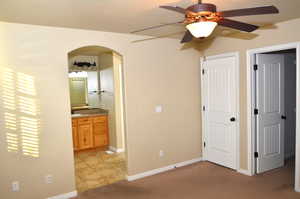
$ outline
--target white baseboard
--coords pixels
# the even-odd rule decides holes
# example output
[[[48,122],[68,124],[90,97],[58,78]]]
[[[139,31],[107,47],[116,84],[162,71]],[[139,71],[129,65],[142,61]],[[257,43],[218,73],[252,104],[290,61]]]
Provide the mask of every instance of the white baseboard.
[[[118,149],[112,146],[109,146],[109,150],[114,151],[112,152],[120,153],[125,151],[125,149],[124,148],[120,148]]]
[[[185,166],[198,162],[202,161],[202,158],[198,158],[194,159],[178,163],[174,164],[164,167],[148,171],[134,175],[130,176],[127,176],[127,180],[129,181],[133,181],[139,179],[149,176],[150,176],[164,172],[170,170],[174,169],[178,167],[182,167]]]
[[[238,170],[237,171],[237,172],[248,176],[252,176],[251,172],[248,170],[240,169]]]
[[[125,149],[119,148],[119,150],[118,148],[116,152],[118,153],[125,152]]]
[[[111,146],[109,146],[109,150],[114,151],[112,152],[116,152],[117,149],[115,147]]]
[[[300,188],[295,188],[296,193],[297,192],[300,192]]]
[[[185,166],[198,162],[202,161],[202,158],[197,158],[190,160],[178,163],[174,164],[174,167],[181,167]]]
[[[71,192],[63,194],[58,195],[56,196],[46,198],[48,199],[67,199],[72,198],[77,196],[77,191],[72,191],[74,192]]]

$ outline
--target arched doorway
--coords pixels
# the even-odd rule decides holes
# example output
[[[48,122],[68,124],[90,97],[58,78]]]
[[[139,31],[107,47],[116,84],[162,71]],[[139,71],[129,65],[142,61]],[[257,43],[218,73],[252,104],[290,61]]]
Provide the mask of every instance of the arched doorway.
[[[116,52],[108,48],[97,46],[84,46],[68,53],[68,62],[71,112],[72,118],[72,128],[74,155],[76,184],[77,191],[81,192],[98,187],[114,183],[125,179],[127,174],[125,150],[124,109],[122,62],[122,56]]]

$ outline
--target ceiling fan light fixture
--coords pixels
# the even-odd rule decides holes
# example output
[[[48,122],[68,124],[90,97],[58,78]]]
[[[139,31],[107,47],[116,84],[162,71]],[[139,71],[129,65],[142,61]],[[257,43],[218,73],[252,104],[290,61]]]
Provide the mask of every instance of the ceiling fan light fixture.
[[[208,37],[214,30],[217,25],[217,23],[216,22],[208,21],[200,21],[202,22],[197,22],[189,24],[186,27],[194,37],[198,38],[203,37]]]

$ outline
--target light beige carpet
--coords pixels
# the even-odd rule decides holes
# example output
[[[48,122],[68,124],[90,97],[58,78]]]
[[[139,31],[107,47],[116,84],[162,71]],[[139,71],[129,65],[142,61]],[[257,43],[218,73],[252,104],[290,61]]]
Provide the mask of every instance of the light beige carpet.
[[[76,199],[236,199],[300,199],[300,194],[293,191],[294,176],[294,171],[293,162],[289,162],[285,167],[259,175],[251,177],[243,175],[229,169],[207,162],[201,162],[189,166],[180,168],[164,173],[131,182],[124,181],[85,192],[80,194]]]

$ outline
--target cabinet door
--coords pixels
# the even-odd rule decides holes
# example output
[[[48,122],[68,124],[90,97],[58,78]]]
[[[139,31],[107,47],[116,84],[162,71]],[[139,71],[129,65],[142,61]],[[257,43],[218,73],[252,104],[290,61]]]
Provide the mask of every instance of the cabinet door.
[[[79,148],[81,149],[85,149],[92,148],[93,146],[93,137],[92,124],[82,124],[78,125],[78,132]]]
[[[93,127],[94,137],[94,146],[97,147],[102,147],[107,145],[108,143],[108,132],[107,123],[94,123]]]
[[[98,116],[93,118],[93,126],[94,142],[94,146],[97,147],[104,147],[108,145],[108,125],[107,116]]]
[[[72,130],[73,140],[73,144],[74,150],[78,150],[78,137],[77,126],[72,126]]]
[[[94,139],[95,147],[104,147],[108,145],[108,136],[104,134],[105,135],[97,134],[95,136],[94,134]]]

